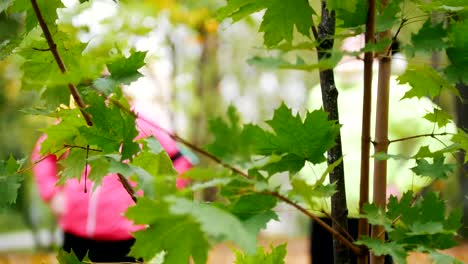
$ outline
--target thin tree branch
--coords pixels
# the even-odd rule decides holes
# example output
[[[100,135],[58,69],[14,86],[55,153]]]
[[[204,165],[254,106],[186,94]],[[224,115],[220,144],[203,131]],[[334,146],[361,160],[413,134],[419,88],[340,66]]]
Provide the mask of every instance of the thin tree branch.
[[[195,151],[209,158],[213,161],[217,163],[247,179],[252,179],[252,177],[244,172],[230,165],[225,163],[218,158],[197,146],[177,135],[157,125],[132,111],[118,101],[109,97],[109,101],[127,113],[148,123],[148,124],[156,127],[177,141],[185,145]],[[265,192],[265,194],[271,195],[281,200],[294,207],[316,222],[323,227],[339,240],[357,255],[367,253],[366,249],[356,246],[352,242],[336,231],[326,223],[303,207],[284,196],[276,192]],[[124,176],[119,174],[119,178],[127,191],[135,202],[136,198],[133,189]]]
[[[122,110],[136,118],[137,118],[159,129],[163,132],[168,135],[173,139],[185,145],[191,149],[199,153],[215,162],[247,179],[252,179],[252,177],[247,174],[239,169],[232,166],[226,163],[220,159],[208,152],[199,147],[185,139],[170,131],[160,126],[138,114],[132,111],[120,103],[119,101],[109,97],[109,101],[118,107]]]
[[[453,133],[445,132],[441,133],[433,133],[423,134],[412,136],[402,138],[391,140],[388,141],[389,144],[392,143],[404,141],[415,139],[423,137],[429,137],[436,138],[436,136],[454,135]]]
[[[346,230],[338,223],[336,221],[330,214],[322,209],[321,212],[322,213],[333,222],[336,224],[336,225],[347,238],[349,240],[353,242],[355,241],[355,240],[348,231],[349,230]]]
[[[21,174],[27,171],[28,171],[32,170],[33,167],[44,160],[49,156],[47,155],[45,155],[43,156],[37,160],[33,162],[30,166],[23,168],[15,172],[18,174]],[[61,151],[65,149],[65,147],[62,148],[57,150],[52,153],[50,153],[50,155],[54,155]]]
[[[329,232],[338,240],[351,250],[357,255],[361,255],[366,253],[367,251],[365,248],[356,246],[339,232],[334,229],[318,217],[313,214],[303,207],[291,200],[285,196],[277,192],[267,192],[265,193],[273,196],[297,209],[310,218],[315,221],[321,226]]]
[[[54,41],[49,29],[41,13],[38,5],[36,0],[31,0],[32,7],[37,18],[40,26],[43,32],[47,42],[50,50],[60,70],[64,75],[67,71],[66,67],[57,49],[57,45]],[[90,115],[84,111],[86,106],[78,92],[76,88],[72,83],[68,83],[68,87],[72,96],[79,108],[88,126],[92,126],[93,124],[92,120]]]

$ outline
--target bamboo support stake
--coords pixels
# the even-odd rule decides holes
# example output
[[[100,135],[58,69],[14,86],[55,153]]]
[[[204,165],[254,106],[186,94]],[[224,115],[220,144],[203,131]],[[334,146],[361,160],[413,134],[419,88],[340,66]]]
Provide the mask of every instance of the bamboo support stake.
[[[363,99],[362,122],[361,145],[361,160],[360,183],[360,188],[359,211],[362,215],[363,211],[363,205],[369,202],[369,174],[370,152],[371,113],[372,109],[371,105],[372,99],[373,63],[374,58],[374,54],[371,50],[364,53],[364,76]],[[368,0],[368,9],[366,26],[365,41],[366,45],[375,42],[374,33],[375,35],[375,10],[376,0]],[[367,218],[361,218],[359,221],[358,238],[369,235],[369,227]],[[358,257],[358,264],[368,264],[368,255],[362,255]]]

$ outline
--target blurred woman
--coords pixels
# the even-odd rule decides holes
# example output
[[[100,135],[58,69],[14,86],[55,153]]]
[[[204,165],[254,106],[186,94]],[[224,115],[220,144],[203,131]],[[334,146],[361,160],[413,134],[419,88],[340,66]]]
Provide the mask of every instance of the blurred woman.
[[[67,180],[63,185],[57,185],[59,169],[57,162],[61,159],[66,158],[67,153],[59,157],[51,154],[41,157],[40,153],[41,143],[47,138],[44,134],[38,141],[33,151],[32,160],[35,164],[33,171],[40,195],[48,204],[58,219],[58,223],[64,234],[63,249],[69,252],[72,250],[81,261],[87,253],[90,261],[101,262],[117,262],[134,261],[134,259],[127,256],[134,241],[131,233],[144,228],[134,224],[124,217],[124,213],[134,202],[121,183],[117,174],[109,174],[104,177],[100,186],[95,187],[89,179],[85,182],[77,180],[79,177]],[[175,168],[179,174],[190,168],[192,164],[185,156],[181,155],[175,141],[152,122],[150,118],[145,118],[143,111],[136,111],[138,115],[135,123],[139,133],[136,139],[153,136],[159,141],[172,160]],[[181,188],[187,184],[186,180],[177,179],[176,187]],[[85,184],[94,191],[85,192],[83,188]],[[80,179],[87,179],[84,174],[93,168],[84,171]]]

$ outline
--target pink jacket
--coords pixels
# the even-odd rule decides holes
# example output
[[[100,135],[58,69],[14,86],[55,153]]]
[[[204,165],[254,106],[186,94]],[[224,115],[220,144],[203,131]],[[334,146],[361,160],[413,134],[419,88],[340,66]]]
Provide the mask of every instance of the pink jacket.
[[[98,240],[124,240],[132,238],[131,232],[139,230],[142,226],[137,226],[123,216],[128,207],[134,205],[133,201],[120,182],[116,174],[110,174],[104,177],[101,185],[93,191],[84,192],[84,173],[80,183],[76,178],[69,180],[63,185],[56,185],[58,179],[57,156],[48,154],[45,159],[35,165],[33,171],[41,196],[46,202],[53,203],[60,198],[63,209],[57,213],[59,226],[65,231],[75,235]],[[180,155],[177,146],[172,138],[143,118],[137,118],[137,126],[139,133],[138,138],[154,135],[159,141],[170,157],[174,158],[174,166],[180,174],[192,166],[188,159]],[[42,159],[39,153],[41,143],[47,138],[43,135],[38,141],[32,153],[32,162]],[[181,188],[185,186],[187,182],[182,179],[177,179],[176,187]],[[92,191],[92,182],[87,180],[88,189]]]

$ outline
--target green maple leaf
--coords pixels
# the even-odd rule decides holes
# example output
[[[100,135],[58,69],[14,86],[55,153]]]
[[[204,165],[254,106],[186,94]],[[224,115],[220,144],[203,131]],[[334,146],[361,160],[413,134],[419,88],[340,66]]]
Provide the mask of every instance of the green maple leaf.
[[[156,154],[149,151],[143,151],[136,156],[130,165],[139,178],[139,185],[142,186],[146,196],[153,197],[163,197],[176,191],[175,181],[178,174],[174,168],[171,160],[165,151],[162,151]]]
[[[459,144],[459,147],[465,151],[467,154],[468,152],[468,134],[461,129],[458,129],[458,130],[457,134],[454,135],[451,140],[455,143]],[[465,155],[464,163],[467,163],[468,161],[468,155]]]
[[[112,105],[106,105],[105,98],[90,92],[85,98],[86,102],[91,105],[86,110],[92,117],[95,124],[91,127],[80,127],[79,130],[81,135],[86,138],[90,145],[94,145],[103,150],[103,153],[117,153],[121,149],[122,160],[131,159],[140,149],[134,139],[138,134],[135,123],[135,117],[124,112],[117,107]]]
[[[439,128],[443,127],[452,122],[452,118],[448,113],[443,110],[435,108],[434,108],[432,113],[429,113],[422,117],[431,122],[436,123]]]
[[[373,253],[377,256],[387,255],[391,255],[394,261],[401,264],[406,262],[407,253],[405,249],[402,245],[398,244],[395,242],[384,242],[378,239],[374,239],[366,237],[359,240],[354,244],[361,245],[365,245],[369,247]]]
[[[48,127],[42,130],[47,134],[46,140],[42,143],[41,148],[41,154],[53,153],[59,156],[65,151],[64,144],[74,145],[75,141],[80,135],[79,128],[86,125],[78,109],[62,109],[57,113],[61,121],[57,124]],[[56,152],[62,150],[60,154]]]
[[[287,251],[286,244],[282,244],[275,247],[271,245],[269,253],[264,251],[263,247],[258,247],[257,252],[253,255],[246,255],[239,251],[235,251],[236,258],[234,263],[237,264],[284,264]]]
[[[438,222],[427,222],[425,221],[424,223],[416,222],[408,228],[412,229],[410,230],[412,231],[407,234],[410,235],[416,236],[419,235],[432,235],[445,232],[444,231],[444,227],[442,223]]]
[[[10,156],[8,160],[0,160],[0,209],[4,208],[5,206],[10,205],[16,202],[17,194],[23,180],[23,175],[18,173],[18,170],[20,170],[24,161],[18,161],[11,156]]]
[[[400,200],[393,196],[389,199],[387,217],[391,221],[397,220],[393,228],[388,233],[391,240],[402,245],[409,251],[415,250],[418,247],[422,246],[435,249],[443,249],[451,247],[455,245],[453,238],[460,226],[461,213],[458,209],[452,212],[446,218],[446,208],[445,203],[436,193],[432,192],[427,193],[424,197],[415,202],[413,196],[413,192],[406,192]]]
[[[63,86],[63,89],[68,90],[66,87],[69,82],[75,84],[80,82],[84,79],[93,79],[99,76],[102,69],[107,58],[97,58],[88,53],[83,53],[86,46],[77,39],[64,32],[58,31],[55,28],[51,33],[58,52],[67,70],[65,74],[61,72],[51,52],[46,50],[49,48],[45,38],[41,36],[39,30],[35,29],[28,34],[18,50],[18,54],[25,59],[21,67],[23,72],[22,85],[23,89],[33,89],[40,90],[44,87],[53,86]]]
[[[291,184],[293,188],[289,194],[293,196],[298,196],[302,198],[310,207],[316,207],[316,198],[320,198],[331,197],[336,191],[336,182],[330,184],[324,185],[324,181],[331,171],[333,171],[342,161],[342,157],[340,159],[329,165],[326,170],[322,173],[321,177],[312,185],[308,184],[304,179],[299,178],[295,178],[291,180]]]
[[[390,196],[389,201],[387,207],[387,215],[389,219],[393,220],[399,218],[404,222],[409,222],[413,221],[417,219],[417,212],[412,209],[413,197],[414,193],[411,191],[404,192],[402,196],[399,200],[396,196]]]
[[[318,110],[307,113],[303,122],[299,115],[293,115],[291,110],[283,104],[275,112],[272,120],[266,121],[272,130],[266,130],[256,125],[248,125],[241,127],[238,116],[233,107],[231,107],[228,114],[231,125],[219,118],[210,122],[210,127],[215,136],[215,141],[207,146],[208,151],[228,162],[239,161],[245,163],[249,162],[253,155],[271,156],[275,155],[282,157],[261,168],[270,172],[270,174],[286,170],[293,172],[297,171],[304,165],[304,161],[309,161],[313,163],[319,163],[325,160],[324,153],[335,144],[335,138],[339,131],[340,126],[334,121],[328,121],[327,113],[322,110]],[[230,141],[230,145],[225,143]]]
[[[185,171],[182,175],[182,177],[185,178],[194,180],[199,181],[203,181],[222,178],[221,179],[228,177],[231,173],[231,171],[227,169],[223,168],[207,167],[203,167],[197,166]]]
[[[41,100],[42,106],[53,111],[54,111],[62,105],[68,105],[70,101],[70,92],[65,86],[61,85],[49,85],[41,94]]]
[[[291,42],[293,38],[294,26],[298,32],[305,36],[310,37],[310,30],[313,24],[312,15],[316,13],[310,6],[307,0],[292,0],[288,1],[276,0],[266,0],[267,9],[263,17],[263,19],[259,29],[260,32],[264,32],[264,42],[267,47],[272,47],[284,40]]]
[[[268,195],[256,194],[249,194],[241,197],[237,200],[230,206],[227,209],[241,220],[248,232],[253,234],[257,234],[260,230],[265,228],[267,224],[271,219],[278,220],[278,216],[273,210],[277,203],[277,200],[273,197]]]
[[[65,180],[74,178],[81,179],[81,177],[85,168],[86,162],[86,150],[81,149],[77,148],[72,148],[66,158],[59,161],[59,163],[64,169],[60,173],[61,177],[59,183],[64,184]]]
[[[90,259],[89,259],[88,255],[85,256],[82,261],[80,261],[73,251],[73,248],[70,253],[62,249],[59,249],[56,259],[57,259],[58,263],[63,264],[74,264],[91,263]]]
[[[144,61],[147,51],[143,52],[132,52],[128,58],[121,56],[115,59],[107,65],[108,69],[111,74],[111,79],[117,82],[125,84],[129,84],[134,81],[141,77],[142,75],[138,70],[145,65]]]
[[[110,162],[108,158],[102,155],[96,155],[98,156],[90,157],[88,160],[89,164],[91,167],[91,169],[88,176],[90,180],[92,180],[95,184],[94,186],[100,185],[102,183],[102,179],[109,174],[110,168]]]
[[[165,215],[169,214],[169,207],[167,203],[160,200],[156,200],[148,198],[143,196],[138,199],[136,205],[129,207],[125,213],[125,216],[136,224],[151,224],[157,221],[158,219],[166,217]]]
[[[444,69],[444,72],[448,79],[454,82],[468,83],[468,78],[466,74],[465,74],[467,69],[466,64],[468,60],[465,59],[468,57],[468,53],[467,49],[463,48],[449,48],[445,51],[447,55],[450,60],[451,64]]]
[[[465,263],[451,256],[443,254],[437,251],[433,250],[429,250],[430,257],[434,262],[434,264],[462,264]]]
[[[375,154],[374,153],[373,157],[378,160],[387,160],[391,159],[398,160],[407,160],[410,158],[404,155],[398,154],[392,154],[380,152],[379,152]]]
[[[422,176],[426,176],[430,177],[434,179],[446,179],[449,173],[453,172],[456,166],[453,164],[444,164],[445,157],[441,155],[433,158],[433,163],[429,163],[426,159],[417,159],[416,162],[417,165],[410,169],[417,175]]]
[[[132,247],[129,255],[149,261],[160,252],[165,251],[164,263],[171,264],[185,264],[190,262],[190,258],[194,259],[195,264],[205,264],[207,260],[207,252],[209,248],[209,244],[204,235],[200,230],[200,226],[188,217],[168,217],[157,220],[144,230],[133,233],[136,241]],[[160,212],[154,212],[158,214]]]
[[[44,20],[48,27],[52,27],[57,23],[55,23],[58,17],[57,14],[57,9],[64,7],[62,1],[58,0],[36,0],[37,4]],[[11,6],[9,7],[7,11],[16,13],[25,12],[26,14],[25,24],[26,28],[26,32],[28,32],[38,25],[38,21],[36,16],[32,8],[31,2],[27,0],[15,0]]]
[[[248,125],[242,128],[239,115],[234,106],[229,106],[227,114],[227,121],[221,118],[210,120],[209,127],[214,136],[214,141],[206,146],[206,149],[211,153],[227,162],[234,162],[242,164],[249,163],[253,152],[255,148],[261,148],[268,147],[268,143],[264,131],[256,126]],[[229,141],[229,145],[225,143]]]
[[[4,59],[10,55],[11,55],[15,48],[19,46],[23,38],[22,36],[17,36],[4,41],[0,42],[0,61],[4,60]]]
[[[453,144],[446,147],[433,152],[429,149],[429,146],[422,146],[418,151],[412,158],[416,159],[425,158],[435,158],[445,154],[446,153],[453,153],[459,150],[460,146],[457,142]]]
[[[395,1],[391,1],[383,10],[380,14],[376,15],[375,22],[375,32],[382,32],[386,30],[390,29],[397,24],[401,22],[401,18],[397,15],[401,12],[400,5],[403,1],[401,0],[397,0]]]
[[[347,10],[351,12],[354,12],[358,1],[356,0],[347,1],[333,0],[327,0],[326,2],[327,6],[329,9],[338,10],[343,10],[341,9]]]
[[[338,1],[334,0],[332,1],[338,4],[351,5],[352,2],[355,5],[349,9],[345,8],[340,8],[336,10],[337,25],[342,28],[353,28],[358,27],[366,23],[366,17],[361,15],[363,12],[367,12],[368,7],[366,1],[349,1],[349,3],[345,3],[346,1]]]
[[[466,33],[468,29],[468,21],[465,19],[461,19],[458,21],[453,21],[449,29],[449,39],[450,47],[446,49],[446,53],[451,63],[444,71],[447,76],[451,81],[456,82],[461,82],[468,83],[468,78],[466,74],[468,70],[467,66],[468,64],[468,49],[466,48],[468,45],[468,38],[466,37]]]
[[[415,205],[421,209],[420,214],[421,218],[425,223],[435,221],[433,222],[443,221],[445,218],[445,205],[444,201],[440,199],[438,195],[434,192],[429,192],[424,198],[424,199],[420,201]]]
[[[202,264],[206,263],[209,244],[198,223],[188,216],[180,216],[174,215],[169,212],[169,204],[160,200],[153,200],[145,197],[140,197],[136,205],[129,208],[126,213],[126,217],[138,224],[145,224],[150,226],[133,234],[137,240],[131,249],[130,255],[148,261],[160,252],[165,251],[164,263],[184,264],[189,262],[191,256],[196,264]]]
[[[329,121],[327,113],[322,110],[317,110],[307,113],[304,123],[299,115],[292,115],[292,111],[283,104],[275,112],[272,120],[267,121],[267,124],[273,129],[274,135],[271,139],[271,143],[276,147],[276,153],[290,153],[316,164],[325,161],[324,153],[329,149],[335,145],[335,139],[339,132],[340,126],[334,121]]]
[[[298,56],[295,63],[292,63],[280,57],[265,57],[255,56],[251,58],[247,61],[249,65],[253,65],[261,68],[270,69],[290,69],[308,71],[313,71],[319,69],[321,70],[334,68],[340,61],[343,55],[343,52],[336,51],[332,51],[329,57],[323,59],[316,63],[310,64],[306,63],[302,58]]]
[[[232,214],[226,211],[208,204],[194,202],[184,198],[177,198],[174,197],[166,199],[171,203],[170,210],[172,214],[179,215],[187,215],[193,217],[200,225],[202,231],[218,240],[228,240],[235,243],[247,252],[254,253],[256,246],[256,234],[249,232],[244,225],[241,220]]]
[[[365,204],[363,208],[364,213],[363,217],[364,215],[368,219],[371,224],[384,226],[387,231],[392,231],[393,229],[392,224],[392,220],[389,219],[384,211],[380,208],[373,204]]]
[[[22,64],[21,69],[23,73],[22,84],[22,88],[26,90],[34,89],[39,90],[48,85],[60,85],[67,82],[61,80],[66,79],[61,74],[57,65],[51,53],[42,51],[35,50],[31,47],[26,47],[21,49],[19,55],[25,58],[25,62]],[[36,48],[41,49],[46,49],[48,48],[45,42],[36,42],[31,45],[36,45],[35,49]]]
[[[22,26],[22,22],[19,16],[11,15],[11,16],[2,11],[0,11],[0,60],[2,60],[11,54],[14,48],[16,48],[21,42],[23,37]],[[8,7],[11,2],[7,1],[0,3],[0,10],[4,9]]]
[[[432,99],[436,96],[440,95],[441,91],[445,89],[457,94],[456,88],[449,82],[442,77],[437,71],[430,67],[426,65],[410,65],[404,74],[400,75],[398,78],[399,84],[404,84],[408,83],[411,87],[411,89],[405,93],[402,99],[415,97],[419,98],[428,97]]]
[[[222,20],[226,18],[231,17],[234,22],[239,20],[251,14],[266,8],[266,1],[248,0],[228,0],[227,5],[221,8],[216,11],[218,19]]]
[[[352,54],[356,56],[357,56],[363,52],[367,52],[371,51],[376,52],[382,52],[386,50],[391,44],[392,41],[389,39],[384,39],[380,40],[375,43],[367,43],[359,52],[355,53]]]
[[[412,35],[411,40],[413,45],[416,50],[423,50],[427,51],[436,50],[440,50],[447,47],[446,37],[447,39],[447,31],[443,27],[443,23],[439,23],[435,25],[428,19],[423,25],[421,29],[417,33]]]
[[[267,171],[269,175],[273,175],[273,174],[285,171],[289,172],[291,174],[295,174],[301,170],[304,167],[305,163],[305,159],[301,157],[299,157],[293,154],[287,154],[283,156],[282,156],[280,160],[269,163],[259,169]]]
[[[14,0],[5,0],[1,2],[0,5],[0,12],[4,12],[7,8],[13,4]]]

